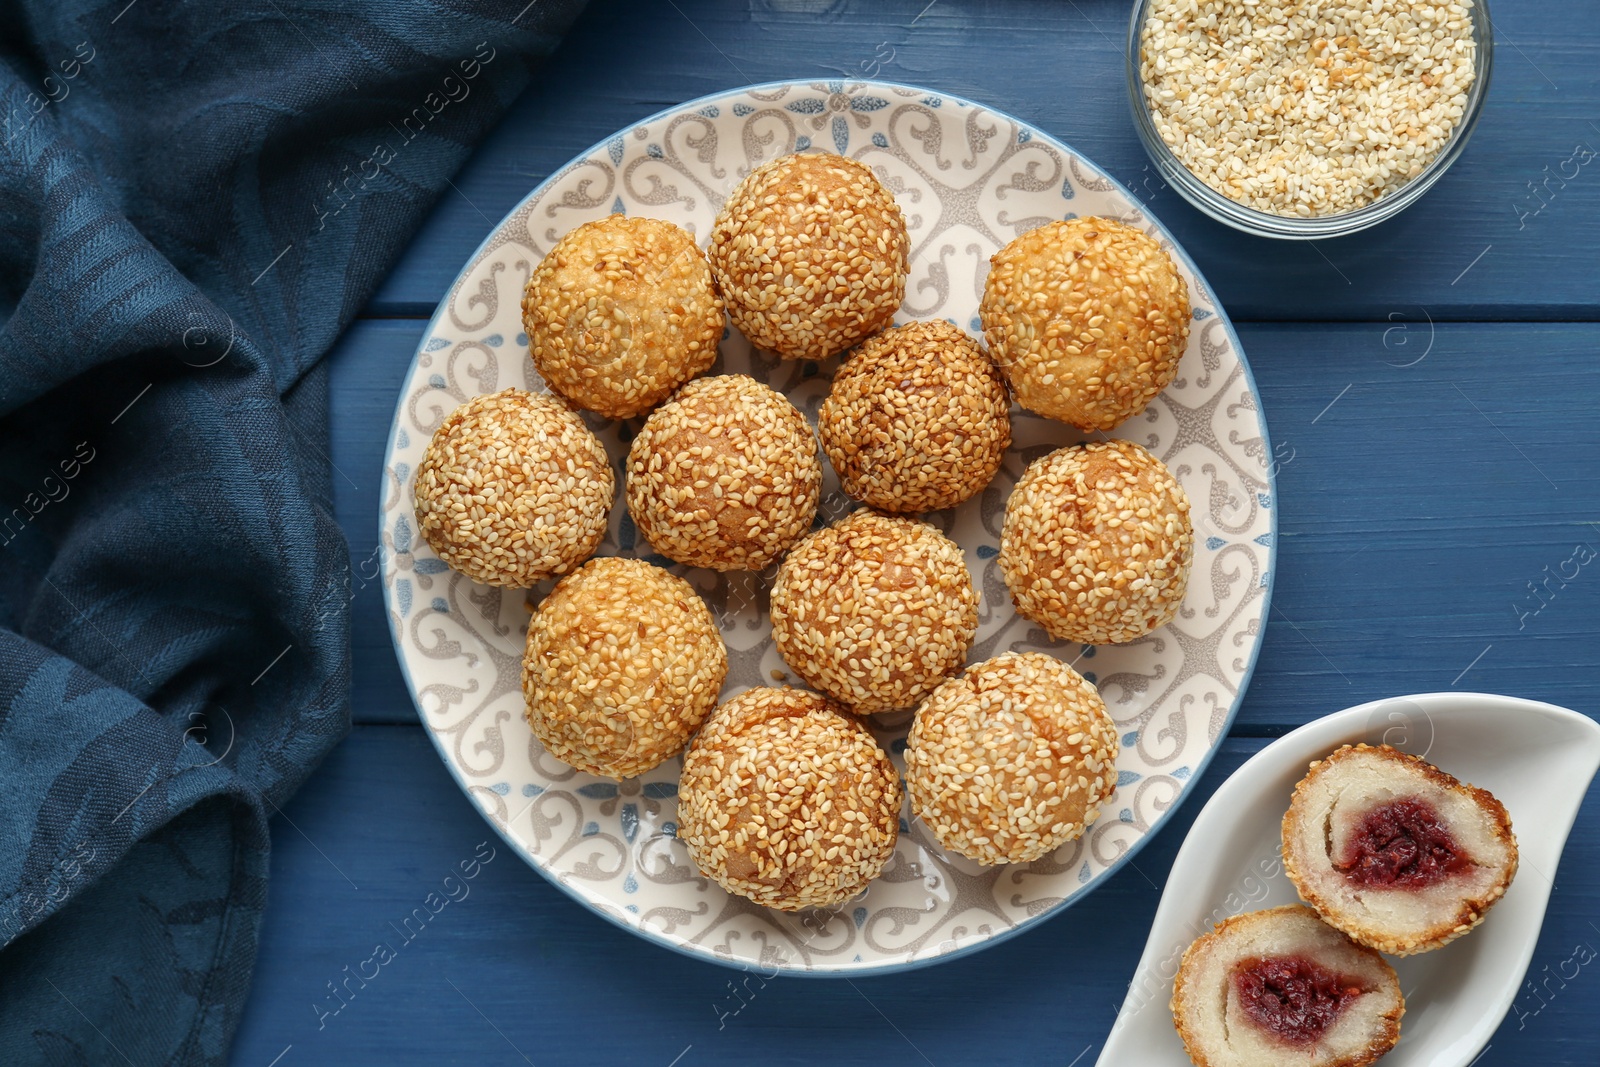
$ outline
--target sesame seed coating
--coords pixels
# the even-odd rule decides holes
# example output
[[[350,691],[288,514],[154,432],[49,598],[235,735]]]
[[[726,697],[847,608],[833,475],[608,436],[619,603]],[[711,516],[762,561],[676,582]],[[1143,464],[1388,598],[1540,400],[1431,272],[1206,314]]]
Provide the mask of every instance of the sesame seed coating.
[[[714,361],[726,318],[705,257],[689,233],[668,221],[617,214],[576,227],[557,242],[530,276],[523,295],[523,318],[533,364],[551,389],[577,405],[612,419],[631,418],[660,402],[684,382],[706,371]]]
[[[1111,219],[1092,217],[1048,223],[1018,237],[993,256],[979,311],[991,354],[1009,380],[1019,405],[1087,431],[1109,429],[1141,411],[1174,379],[1187,343],[1191,310],[1187,287],[1167,252],[1149,235]]]
[[[819,437],[845,492],[878,509],[894,512],[920,512],[954,507],[988,485],[998,470],[1010,439],[1009,395],[1003,375],[974,340],[963,331],[942,319],[889,329],[863,343],[837,373],[819,413]]]
[[[626,491],[628,510],[639,530],[656,550],[678,562],[722,571],[765,568],[810,528],[820,500],[822,471],[815,437],[803,415],[780,394],[744,375],[724,375],[693,380],[651,414],[630,447]]]
[[[697,868],[729,891],[766,906],[786,911],[835,905],[851,898],[880,873],[892,855],[898,834],[902,787],[894,766],[868,730],[826,697],[800,690],[764,687],[743,692],[718,708],[690,743],[679,782],[679,837]]]
[[[1099,807],[1116,789],[1119,742],[1113,721],[1094,686],[1069,666],[1046,654],[1006,653],[975,666],[938,687],[917,709],[905,749],[906,783],[913,810],[944,848],[985,864],[1031,862],[1080,836],[1099,815]]]
[[[808,683],[862,714],[910,706],[961,667],[977,631],[978,599],[960,547],[926,522],[860,510],[838,523],[807,536],[781,562],[770,598],[773,641],[786,663]]]
[[[904,298],[910,243],[902,213],[893,196],[867,166],[842,156],[824,153],[788,154],[754,169],[732,192],[714,223],[707,255],[734,324],[755,346],[788,359],[822,359],[838,353],[889,324]]]
[[[524,712],[536,737],[556,758],[589,773],[621,779],[643,773],[681,751],[716,703],[728,666],[725,644],[707,606],[686,581],[642,560],[605,556],[592,560],[559,582],[530,619],[523,663]]]
[[[998,562],[1018,613],[1041,624],[1055,638],[1095,644],[1126,642],[1167,623],[1175,616],[1185,594],[1194,551],[1188,496],[1165,465],[1138,444],[1116,439],[1060,448],[1030,465],[1008,499]]]
[[[604,536],[616,484],[603,446],[577,415],[553,397],[514,389],[473,397],[447,417],[433,435],[417,471],[414,494],[416,515],[421,535],[446,564],[477,582],[521,589],[567,571],[594,553]]]

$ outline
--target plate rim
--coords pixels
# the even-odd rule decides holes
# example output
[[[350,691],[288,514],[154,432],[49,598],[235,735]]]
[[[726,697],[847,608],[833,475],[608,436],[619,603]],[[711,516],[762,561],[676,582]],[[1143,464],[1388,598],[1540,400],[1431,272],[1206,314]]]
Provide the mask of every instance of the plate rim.
[[[1065,155],[1088,164],[1170,241],[1172,250],[1212,299],[1251,395],[1258,401],[1257,416],[1266,462],[1269,536],[1261,612],[1261,633],[1252,648],[1236,694],[1224,718],[1216,743],[1200,757],[1175,799],[1146,832],[1094,878],[1096,887],[1118,873],[1161,831],[1188,798],[1225,741],[1243,703],[1264,645],[1278,567],[1278,498],[1272,446],[1264,405],[1249,361],[1216,290],[1165,224],[1108,171],[1055,135],[1006,111],[948,92],[886,79],[781,79],[730,87],[664,107],[605,135],[561,165],[519,199],[487,232],[446,288],[426,325],[404,374],[384,448],[379,482],[388,487],[405,395],[403,385],[413,379],[425,346],[462,280],[502,229],[528,203],[614,140],[658,120],[745,93],[837,85],[844,89],[898,89],[989,112],[1018,126]],[[785,977],[826,979],[903,973],[963,958],[1006,941],[1063,913],[1093,890],[1093,886],[980,941],[918,959],[866,962],[834,961],[809,967],[780,967],[777,973]],[[589,913],[648,942],[685,957],[739,971],[750,971],[751,961],[720,956],[706,947],[692,946],[602,909],[539,863],[493,818],[473,801],[474,810],[525,863]],[[377,506],[377,532],[385,618],[397,664],[422,728],[462,794],[470,801],[470,788],[430,727],[394,623],[393,582],[389,581],[392,553],[384,539],[387,524],[381,494]]]

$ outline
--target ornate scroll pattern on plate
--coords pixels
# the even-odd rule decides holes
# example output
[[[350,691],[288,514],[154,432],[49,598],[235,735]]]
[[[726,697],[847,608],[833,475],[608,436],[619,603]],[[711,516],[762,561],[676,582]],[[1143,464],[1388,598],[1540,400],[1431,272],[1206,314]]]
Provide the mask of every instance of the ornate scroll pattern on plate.
[[[1005,115],[925,91],[886,84],[833,82],[769,86],[690,104],[618,134],[562,170],[503,221],[452,287],[422,342],[398,403],[382,513],[383,574],[390,626],[425,726],[469,795],[529,861],[590,906],[639,932],[690,951],[762,968],[862,971],[901,966],[971,946],[1044,916],[1084,892],[1160,824],[1216,745],[1241,692],[1261,631],[1272,555],[1270,475],[1260,406],[1222,313],[1176,248],[1193,297],[1195,323],[1178,379],[1150,408],[1115,431],[1150,448],[1172,467],[1193,501],[1197,552],[1188,596],[1175,622],[1129,645],[1093,648],[1053,641],[1012,610],[996,559],[1006,497],[1028,462],[1080,437],[1065,426],[1026,414],[1015,418],[1013,449],[995,483],[961,508],[928,517],[962,545],[983,601],[972,663],[1008,649],[1039,649],[1064,658],[1098,684],[1123,737],[1117,790],[1085,837],[1032,864],[989,870],[943,852],[907,810],[895,860],[862,896],[833,911],[783,916],[729,896],[695,869],[675,836],[677,761],[621,784],[581,774],[547,755],[521,717],[520,659],[529,603],[545,593],[489,589],[450,572],[416,536],[411,476],[434,429],[466,397],[512,386],[542,390],[527,358],[519,298],[534,263],[571,227],[617,210],[671,219],[703,239],[723,198],[749,169],[782,153],[815,149],[842,152],[871,165],[898,197],[913,240],[912,269],[901,319],[947,318],[977,334],[976,312],[990,255],[1016,235],[1053,219],[1108,214],[1173,242],[1093,164]],[[773,647],[764,611],[771,575],[720,574],[674,566],[707,598],[731,653],[727,693],[792,677]],[[782,391],[813,419],[837,363],[785,363],[759,353],[730,331],[713,372],[746,372]],[[625,426],[591,418],[615,465],[620,494],[601,553],[642,555],[664,564],[639,537],[620,502]],[[899,765],[910,715],[879,716],[874,728]],[[829,471],[822,516],[831,522],[850,510]]]

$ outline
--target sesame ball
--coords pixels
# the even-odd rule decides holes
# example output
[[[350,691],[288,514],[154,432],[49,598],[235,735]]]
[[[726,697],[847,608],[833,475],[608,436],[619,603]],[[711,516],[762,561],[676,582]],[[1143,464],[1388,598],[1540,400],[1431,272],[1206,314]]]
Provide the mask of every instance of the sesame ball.
[[[698,869],[730,892],[783,912],[840,904],[856,894],[881,872],[895,849],[903,789],[892,762],[868,730],[825,697],[793,688],[750,689],[719,706],[694,738],[686,754],[679,785],[679,838]]]
[[[523,665],[525,715],[537,739],[557,758],[584,772],[616,778],[637,776],[680,752],[715,705],[728,668],[726,648],[708,607],[686,581],[640,559],[606,557],[591,560],[560,581],[535,611],[529,623]]]
[[[803,415],[780,394],[744,375],[723,375],[692,381],[650,415],[630,446],[626,492],[628,510],[637,527],[655,549],[678,562],[720,570],[763,569],[805,533],[815,517],[820,497],[822,473],[815,438]]]
[[[789,154],[754,169],[730,194],[712,228],[708,257],[733,323],[755,346],[786,359],[822,359],[842,351],[889,324],[904,298],[910,243],[902,214],[892,195],[867,166],[842,156],[824,153]]]
[[[1138,413],[1175,378],[1187,341],[1191,311],[1186,284],[1166,251],[1145,233],[1110,219],[1091,217],[1049,223],[1018,237],[993,256],[979,311],[991,354],[1007,376],[1019,405],[1087,431],[1109,429]]]
[[[414,506],[421,535],[446,564],[477,582],[521,589],[567,571],[593,554],[604,537],[615,481],[603,446],[578,416],[555,398],[514,389],[473,397],[447,417],[434,434],[417,469]]]
[[[998,470],[1010,439],[1009,394],[1001,372],[970,336],[947,321],[935,320],[889,329],[862,344],[839,371],[819,412],[819,436],[845,492],[878,509],[894,512],[920,512],[954,507],[988,485]]]
[[[978,598],[959,546],[926,522],[859,510],[841,522],[808,535],[780,564],[770,598],[773,641],[786,662],[806,682],[862,714],[910,706],[961,667],[977,631]]]
[[[906,783],[913,810],[944,848],[985,864],[1030,862],[1079,837],[1098,816],[1100,806],[1116,789],[1119,744],[1114,723],[1094,686],[1069,666],[1043,653],[1006,653],[975,666],[938,687],[916,711],[905,749]]]
[[[1039,623],[1054,638],[1093,644],[1119,643],[1138,638],[1173,619],[1185,594],[1193,552],[1193,537],[1188,496],[1165,465],[1138,444],[1116,439],[1062,448],[1030,464],[1007,501],[998,563],[1018,613]]]
[[[684,382],[708,370],[715,358],[726,318],[704,256],[689,233],[668,221],[617,214],[576,227],[557,242],[529,277],[522,300],[523,318],[533,365],[552,390],[581,407],[613,419],[630,418],[656,405]]]

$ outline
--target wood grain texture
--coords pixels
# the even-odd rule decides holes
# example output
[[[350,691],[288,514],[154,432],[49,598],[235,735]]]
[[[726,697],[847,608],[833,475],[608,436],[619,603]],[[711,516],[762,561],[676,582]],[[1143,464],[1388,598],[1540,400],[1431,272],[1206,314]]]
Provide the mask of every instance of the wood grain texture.
[[[1201,804],[1243,760],[1292,726],[1366,699],[1456,686],[1542,698],[1600,716],[1600,566],[1574,563],[1600,542],[1600,158],[1569,179],[1545,181],[1579,145],[1600,149],[1600,0],[1552,6],[1499,0],[1494,90],[1467,152],[1440,184],[1402,217],[1358,236],[1314,245],[1247,238],[1208,221],[1156,181],[1129,122],[1122,69],[1127,0],[699,0],[596,0],[527,95],[467,165],[332,361],[335,510],[351,545],[354,733],[274,823],[274,876],[254,992],[233,1054],[237,1064],[669,1064],[766,1063],[1092,1064],[1130,979],[1173,857]],[[1078,905],[1030,933],[967,958],[897,977],[729,986],[741,976],[642,942],[574,904],[500,844],[449,776],[418,724],[389,643],[374,557],[382,455],[396,396],[428,315],[479,241],[540,179],[611,132],[670,105],[754,81],[865,77],[929,85],[1007,111],[1064,139],[1138,193],[1190,251],[1237,323],[1261,392],[1276,459],[1280,541],[1273,606],[1258,667],[1231,736],[1172,822],[1139,858]],[[1477,1067],[1593,1065],[1600,977],[1600,787],[1591,787],[1561,867],[1527,984]],[[409,940],[398,928],[487,840],[496,857]],[[373,980],[350,979],[381,940],[397,948]]]
[[[1268,636],[1235,729],[1270,735],[1342,707],[1395,694],[1460,688],[1510,693],[1600,713],[1593,688],[1600,645],[1600,563],[1572,563],[1578,545],[1600,554],[1600,422],[1594,414],[1600,391],[1600,324],[1438,324],[1397,321],[1368,324],[1245,324],[1239,331],[1261,393],[1277,465],[1280,547]],[[334,424],[335,512],[351,540],[355,717],[360,722],[416,722],[393,655],[373,563],[383,448],[400,382],[423,330],[416,321],[361,321],[332,356]]]
[[[1131,863],[1084,900],[1026,934],[965,958],[899,976],[844,980],[754,979],[647,944],[579,907],[500,844],[456,787],[418,727],[360,726],[274,823],[273,895],[263,932],[254,992],[234,1052],[234,1063],[264,1067],[288,1047],[277,1067],[313,1064],[538,1064],[641,1064],[656,1067],[720,1064],[1053,1064],[1092,1064],[1130,982],[1172,860],[1196,813],[1223,779],[1266,742],[1256,739],[1228,741],[1168,828]],[[1600,840],[1590,833],[1570,842],[1530,976],[1558,975],[1537,998],[1528,988],[1478,1066],[1592,1064],[1592,1004],[1600,989],[1600,964],[1561,967],[1578,945],[1600,946],[1589,920],[1600,908]],[[460,880],[460,868],[486,839],[497,853],[471,880]],[[405,923],[432,893],[458,897],[424,922]],[[371,981],[350,980],[381,942],[393,947],[390,962],[364,968]],[[1591,791],[1579,826],[1596,818],[1599,786]]]
[[[1562,168],[1579,144],[1600,149],[1600,0],[1572,0],[1559,6],[1501,2],[1493,7],[1499,33],[1491,93],[1467,151],[1426,197],[1395,220],[1353,237],[1310,244],[1248,237],[1207,219],[1160,183],[1132,128],[1123,67],[1128,0],[1082,0],[1053,4],[1017,0],[700,0],[673,5],[645,0],[595,0],[505,122],[480,148],[366,311],[370,316],[428,316],[474,248],[508,210],[553,170],[620,128],[689,99],[759,81],[875,77],[927,86],[1006,111],[1066,141],[1144,199],[1193,256],[1234,318],[1242,320],[1381,320],[1394,312],[1445,319],[1593,319],[1600,307],[1600,158]]]

